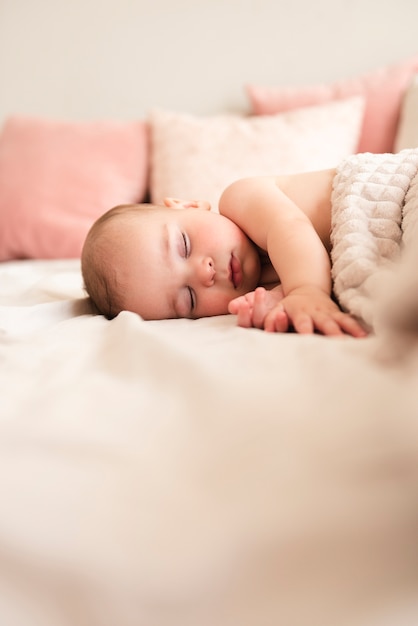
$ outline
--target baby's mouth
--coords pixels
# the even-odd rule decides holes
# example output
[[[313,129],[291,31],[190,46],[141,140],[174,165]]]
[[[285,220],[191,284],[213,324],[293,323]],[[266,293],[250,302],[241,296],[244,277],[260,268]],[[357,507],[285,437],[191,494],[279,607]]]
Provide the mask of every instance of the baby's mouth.
[[[229,267],[229,277],[235,289],[239,288],[242,282],[242,271],[241,264],[238,258],[231,254],[231,257]]]

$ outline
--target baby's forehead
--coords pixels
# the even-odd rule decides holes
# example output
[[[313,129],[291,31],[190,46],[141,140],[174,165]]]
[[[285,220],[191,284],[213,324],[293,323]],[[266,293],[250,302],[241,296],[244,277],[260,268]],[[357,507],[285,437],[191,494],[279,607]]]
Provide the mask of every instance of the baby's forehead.
[[[131,221],[137,222],[150,221],[160,221],[163,219],[168,219],[172,218],[175,211],[166,207],[157,205],[151,205],[149,206],[139,207],[124,214],[120,215],[121,219],[129,223]]]
[[[111,219],[108,224],[109,228],[118,229],[118,228],[125,229],[129,229],[135,224],[139,224],[154,221],[161,220],[161,214],[160,209],[156,208],[143,209],[139,208],[132,210],[120,214]]]
[[[120,214],[112,220],[110,220],[104,234],[111,239],[117,237],[119,241],[128,238],[133,235],[140,236],[142,232],[146,236],[148,232],[148,227],[163,227],[172,224],[200,224],[203,212],[205,218],[204,222],[206,223],[206,216],[210,215],[216,217],[217,214],[207,211],[200,211],[196,209],[177,209],[156,205],[154,206],[141,207]]]
[[[150,226],[162,224],[166,221],[165,212],[153,208],[151,209],[140,209],[120,214],[116,216],[103,225],[104,227],[102,231],[103,240],[108,244],[112,245],[113,243],[118,244],[118,247],[133,237],[138,238],[142,233],[146,237],[149,231]]]

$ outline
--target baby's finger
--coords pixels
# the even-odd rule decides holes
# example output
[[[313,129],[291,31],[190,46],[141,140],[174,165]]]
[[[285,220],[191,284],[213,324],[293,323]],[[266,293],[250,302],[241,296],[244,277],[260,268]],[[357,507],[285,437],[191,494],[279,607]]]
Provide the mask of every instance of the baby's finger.
[[[260,287],[255,290],[254,294],[252,316],[252,320],[253,326],[257,328],[262,329],[264,325],[264,322],[268,309],[266,305],[266,289]]]
[[[318,331],[324,335],[331,336],[336,336],[345,334],[340,325],[336,320],[330,317],[319,319],[315,325],[315,327]]]
[[[313,320],[316,331],[317,330],[324,335],[331,336],[339,336],[350,335],[354,337],[363,337],[368,336],[366,332],[354,318],[347,314],[341,313],[331,315],[319,315]]]
[[[240,296],[240,297],[234,299],[229,302],[228,307],[228,312],[231,314],[237,314],[240,306],[240,303],[245,300],[244,296]]]
[[[297,333],[304,334],[312,334],[316,326],[313,320],[309,314],[305,313],[300,313],[302,314],[295,315],[293,319],[291,320],[294,328]]]
[[[289,320],[287,314],[283,308],[280,305],[275,307],[266,315],[264,326],[264,330],[267,332],[287,332],[289,325]]]
[[[228,307],[228,312],[232,314],[236,314],[238,312],[239,308],[243,302],[248,302],[251,308],[254,298],[254,292],[249,292],[230,301]]]
[[[252,327],[252,323],[251,308],[250,304],[244,299],[240,304],[237,313],[237,325],[244,328],[248,328]]]
[[[345,333],[357,338],[367,337],[368,335],[367,331],[360,325],[358,321],[349,315],[342,312],[338,318],[338,322],[341,328]]]

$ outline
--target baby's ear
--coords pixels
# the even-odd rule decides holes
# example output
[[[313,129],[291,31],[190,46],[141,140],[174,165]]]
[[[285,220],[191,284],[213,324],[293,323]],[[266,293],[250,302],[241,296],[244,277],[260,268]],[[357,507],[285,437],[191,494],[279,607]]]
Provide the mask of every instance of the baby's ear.
[[[164,200],[164,205],[169,208],[180,209],[186,209],[195,208],[203,210],[211,210],[210,203],[206,201],[194,200],[188,200],[166,197]]]

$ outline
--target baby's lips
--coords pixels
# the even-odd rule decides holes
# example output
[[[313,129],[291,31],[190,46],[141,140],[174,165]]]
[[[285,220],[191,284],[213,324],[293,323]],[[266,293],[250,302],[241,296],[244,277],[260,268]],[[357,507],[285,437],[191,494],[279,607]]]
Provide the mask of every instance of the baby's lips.
[[[231,280],[235,289],[239,288],[242,282],[242,277],[243,279],[242,272],[241,264],[239,259],[232,254],[230,264],[231,276]]]

